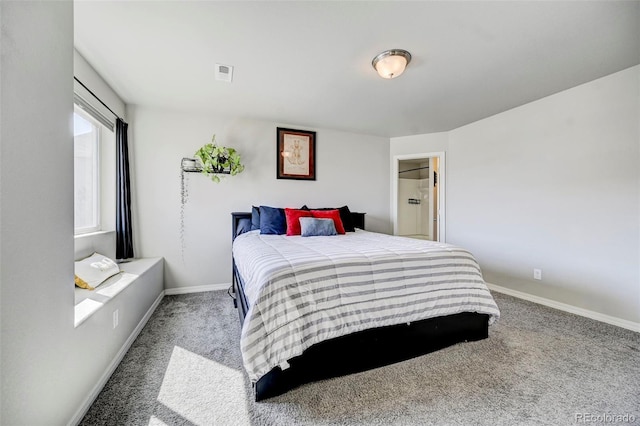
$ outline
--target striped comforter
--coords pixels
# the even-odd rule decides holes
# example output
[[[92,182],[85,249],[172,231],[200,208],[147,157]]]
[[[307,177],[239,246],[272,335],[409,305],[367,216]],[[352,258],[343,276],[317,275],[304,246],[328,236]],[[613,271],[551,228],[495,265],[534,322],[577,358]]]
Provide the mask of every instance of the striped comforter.
[[[499,310],[483,281],[479,265],[468,251],[451,245],[399,237],[358,230],[345,235],[325,237],[288,237],[281,235],[263,235],[253,231],[238,236],[233,243],[233,256],[244,285],[249,308],[242,328],[241,347],[244,365],[253,383],[276,366],[287,367],[287,360],[298,355],[315,343],[370,328],[392,325],[463,312],[489,313],[491,325],[499,316]]]

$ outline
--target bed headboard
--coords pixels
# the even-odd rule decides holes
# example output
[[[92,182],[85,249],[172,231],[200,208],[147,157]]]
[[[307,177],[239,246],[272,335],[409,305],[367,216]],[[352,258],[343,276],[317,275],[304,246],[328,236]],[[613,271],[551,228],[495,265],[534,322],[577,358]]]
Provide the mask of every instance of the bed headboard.
[[[247,220],[250,228],[251,220],[251,212],[232,212],[232,241],[235,240],[236,236],[243,232],[242,228],[247,225]],[[351,212],[351,217],[355,227],[361,229],[365,230],[365,217],[366,213],[355,212]]]
[[[241,221],[243,219],[248,220],[250,226],[251,220],[251,212],[232,212],[232,242],[239,233]]]

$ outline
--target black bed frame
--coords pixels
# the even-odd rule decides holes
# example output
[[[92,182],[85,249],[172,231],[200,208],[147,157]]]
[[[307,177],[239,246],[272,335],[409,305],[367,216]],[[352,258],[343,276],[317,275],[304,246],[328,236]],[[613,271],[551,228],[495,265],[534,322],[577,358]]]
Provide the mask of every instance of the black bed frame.
[[[277,366],[258,380],[254,386],[256,402],[279,395],[298,386],[310,382],[367,370],[417,357],[461,342],[482,340],[488,337],[488,329],[489,315],[466,312],[453,315],[427,319],[410,323],[371,329],[332,339],[311,346],[301,355],[288,360],[290,367],[284,370]],[[243,288],[244,284],[232,259],[232,296],[242,324],[244,320],[248,307]],[[238,226],[241,219],[251,219],[251,213],[235,212],[232,215],[232,240],[237,236]],[[364,229],[364,213],[351,212],[356,227]]]

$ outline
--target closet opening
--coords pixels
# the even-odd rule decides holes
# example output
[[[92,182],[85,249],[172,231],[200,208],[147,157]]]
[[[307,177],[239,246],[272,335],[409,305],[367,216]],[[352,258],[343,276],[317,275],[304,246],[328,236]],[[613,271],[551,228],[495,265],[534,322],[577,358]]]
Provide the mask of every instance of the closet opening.
[[[392,185],[393,190],[392,208],[394,219],[394,235],[427,240],[444,242],[444,204],[443,183],[444,153],[435,153],[431,154],[419,154],[394,157],[394,161]]]

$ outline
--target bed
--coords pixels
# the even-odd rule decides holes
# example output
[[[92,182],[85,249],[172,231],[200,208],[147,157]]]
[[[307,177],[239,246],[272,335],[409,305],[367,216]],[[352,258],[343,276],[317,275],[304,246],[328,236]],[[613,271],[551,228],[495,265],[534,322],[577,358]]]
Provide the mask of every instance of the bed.
[[[364,213],[349,213],[357,229],[344,235],[307,238],[299,236],[263,235],[246,225],[252,214],[232,213],[232,295],[242,324],[241,347],[245,369],[254,387],[256,402],[279,395],[302,384],[379,367],[429,353],[457,343],[487,339],[489,325],[499,318],[499,310],[484,283],[478,264],[468,251],[451,245],[390,236],[364,231]]]

